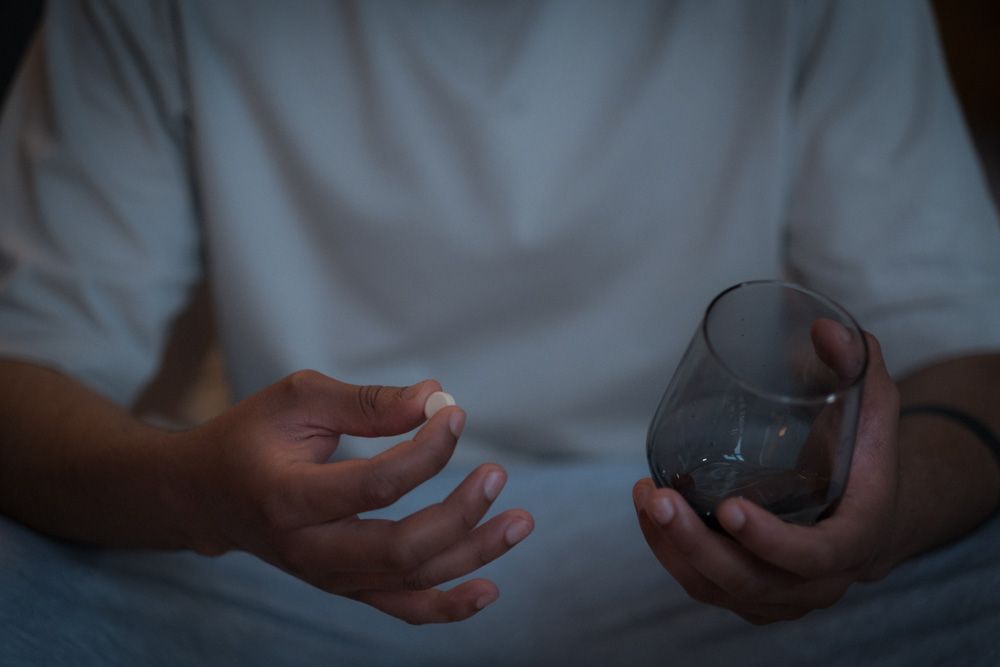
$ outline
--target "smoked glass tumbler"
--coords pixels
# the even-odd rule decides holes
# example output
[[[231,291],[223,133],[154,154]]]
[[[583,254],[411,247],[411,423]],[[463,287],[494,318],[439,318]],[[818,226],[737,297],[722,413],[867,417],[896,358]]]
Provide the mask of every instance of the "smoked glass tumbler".
[[[712,301],[657,408],[648,432],[647,455],[654,483],[676,489],[711,528],[720,529],[714,515],[718,503],[731,496],[745,497],[789,522],[811,525],[832,510],[843,491],[852,458],[868,352],[862,331],[852,316],[832,300],[797,285],[778,281],[751,281],[727,289]]]

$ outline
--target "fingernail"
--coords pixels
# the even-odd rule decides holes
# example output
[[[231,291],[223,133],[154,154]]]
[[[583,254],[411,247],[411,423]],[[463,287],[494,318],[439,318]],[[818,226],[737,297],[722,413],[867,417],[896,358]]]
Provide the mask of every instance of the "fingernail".
[[[476,610],[481,610],[488,606],[497,600],[497,596],[492,594],[488,594],[480,597],[476,600],[475,604]]]
[[[528,521],[522,520],[516,520],[508,526],[504,534],[505,540],[508,546],[514,546],[525,538],[531,531],[531,526]]]
[[[450,431],[456,439],[461,436],[465,423],[465,412],[457,409],[449,418],[448,424]]]
[[[839,334],[841,339],[843,343],[851,343],[853,338],[850,330],[845,326],[841,324]]]
[[[732,532],[736,532],[742,530],[746,522],[746,515],[740,506],[738,501],[734,501],[727,504],[724,508],[719,518],[725,528]]]
[[[494,470],[486,476],[483,486],[483,491],[486,498],[491,502],[497,498],[505,484],[506,476],[498,470]]]
[[[672,504],[668,498],[660,496],[652,501],[651,513],[655,521],[662,526],[668,525],[673,519],[675,512]]]

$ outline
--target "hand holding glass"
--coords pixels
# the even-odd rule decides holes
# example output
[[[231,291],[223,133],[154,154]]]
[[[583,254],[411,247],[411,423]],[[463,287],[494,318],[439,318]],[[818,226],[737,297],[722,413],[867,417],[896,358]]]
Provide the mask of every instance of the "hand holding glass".
[[[793,523],[813,524],[831,510],[843,492],[851,462],[868,354],[863,332],[848,312],[827,298],[791,283],[756,280],[731,287],[713,300],[659,404],[648,433],[647,454],[654,483],[675,488],[710,527],[719,528],[714,511],[719,502],[731,496],[741,496]]]

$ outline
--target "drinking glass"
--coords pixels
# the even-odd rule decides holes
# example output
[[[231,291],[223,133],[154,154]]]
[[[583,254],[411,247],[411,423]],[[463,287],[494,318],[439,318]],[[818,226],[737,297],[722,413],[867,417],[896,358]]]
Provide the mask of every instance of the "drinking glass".
[[[745,497],[789,522],[808,525],[832,511],[843,490],[851,463],[868,354],[866,340],[852,315],[828,298],[795,284],[778,281],[750,281],[726,289],[711,302],[654,415],[647,437],[647,455],[654,483],[676,489],[711,528],[720,529],[714,513],[719,502],[731,496]]]

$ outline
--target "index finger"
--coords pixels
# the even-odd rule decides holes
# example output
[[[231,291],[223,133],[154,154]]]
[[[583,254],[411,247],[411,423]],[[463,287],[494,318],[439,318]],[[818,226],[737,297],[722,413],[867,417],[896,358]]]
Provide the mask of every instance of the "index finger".
[[[459,407],[448,407],[439,412],[419,430],[412,440],[405,441],[371,458],[329,463],[304,463],[295,481],[300,493],[303,517],[309,523],[326,522],[388,506],[441,470],[451,457],[465,423],[465,414]]]
[[[396,435],[410,431],[424,420],[424,404],[430,394],[442,388],[436,380],[426,380],[407,387],[350,384],[312,370],[303,370],[293,373],[271,387],[269,395],[282,418],[298,428],[305,426],[339,434],[369,437]]]

